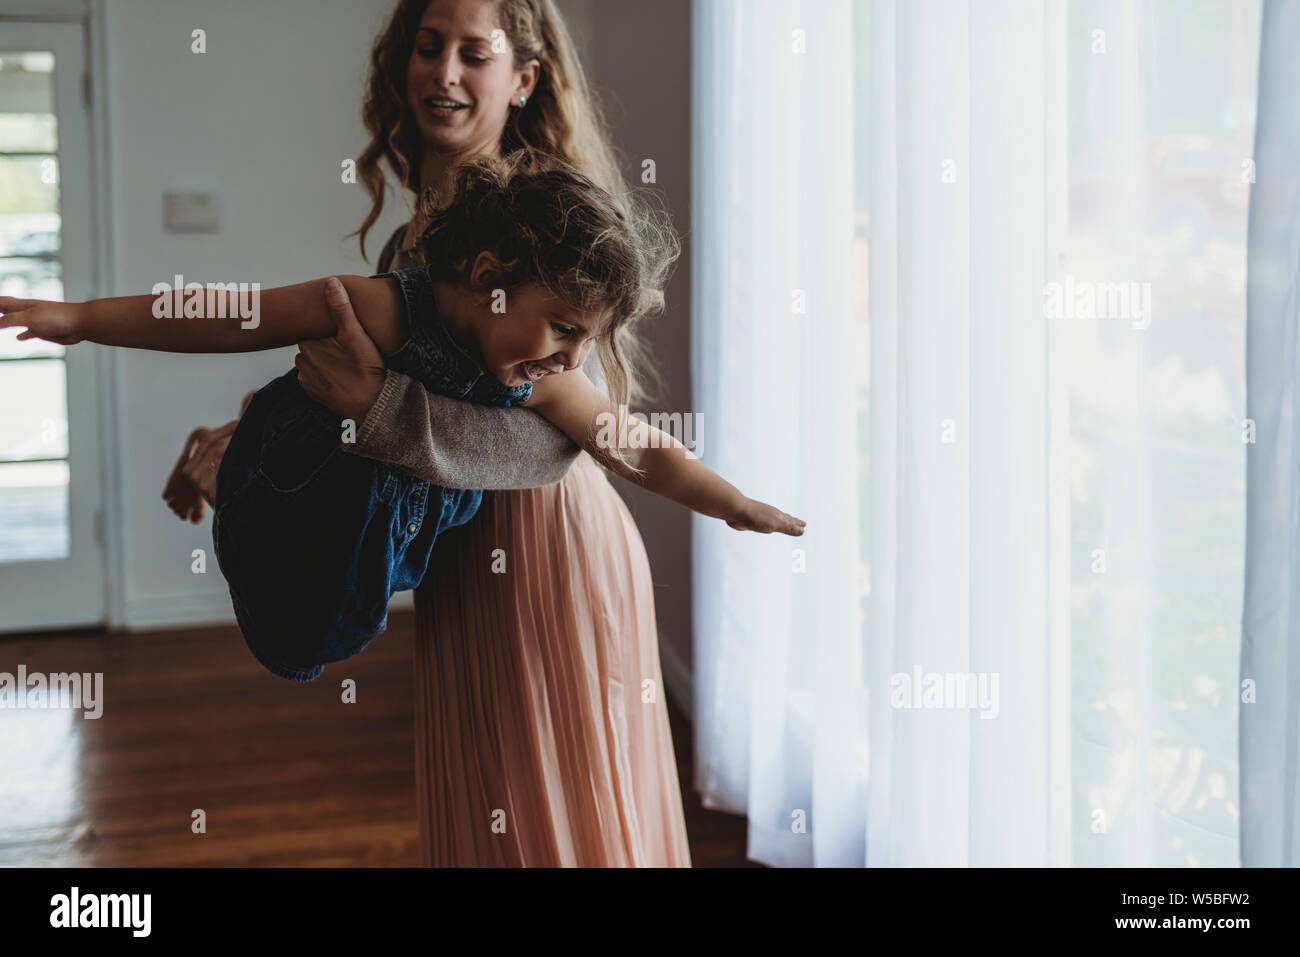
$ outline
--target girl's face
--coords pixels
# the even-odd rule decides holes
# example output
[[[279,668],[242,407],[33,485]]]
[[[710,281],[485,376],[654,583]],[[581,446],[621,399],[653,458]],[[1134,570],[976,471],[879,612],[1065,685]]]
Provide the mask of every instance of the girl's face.
[[[513,387],[582,366],[588,357],[596,339],[605,324],[604,317],[576,310],[542,286],[530,284],[510,291],[504,303],[504,313],[492,307],[501,300],[487,293],[476,297],[480,310],[477,325],[478,344],[486,369],[504,385]]]
[[[441,152],[471,155],[496,154],[511,106],[534,91],[540,69],[536,59],[516,70],[511,43],[498,20],[495,0],[430,0],[419,25],[408,66],[407,81],[407,104],[415,116],[427,147]]]

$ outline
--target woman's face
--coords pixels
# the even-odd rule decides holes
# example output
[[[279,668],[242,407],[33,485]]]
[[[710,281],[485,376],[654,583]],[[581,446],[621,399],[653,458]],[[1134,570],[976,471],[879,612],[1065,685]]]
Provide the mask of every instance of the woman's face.
[[[512,102],[532,94],[540,70],[535,59],[519,70],[514,63],[512,45],[498,19],[495,0],[430,0],[420,23],[408,65],[407,84],[408,105],[416,117],[427,148],[458,155],[497,154]]]

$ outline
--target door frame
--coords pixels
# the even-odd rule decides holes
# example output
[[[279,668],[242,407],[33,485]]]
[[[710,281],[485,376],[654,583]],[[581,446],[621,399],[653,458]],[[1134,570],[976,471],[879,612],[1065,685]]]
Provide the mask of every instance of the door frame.
[[[79,24],[82,29],[81,99],[85,116],[85,166],[81,180],[85,185],[88,214],[86,247],[78,262],[79,280],[69,289],[65,276],[65,294],[74,299],[110,296],[120,285],[114,248],[112,223],[116,220],[111,187],[111,145],[106,56],[109,15],[107,0],[0,0],[0,24]],[[102,600],[94,621],[50,623],[51,628],[102,624],[113,630],[125,625],[124,566],[125,556],[121,501],[121,431],[120,358],[117,350],[82,345],[89,353],[80,359],[81,370],[91,381],[92,416],[81,424],[96,436],[92,453],[79,464],[84,469],[96,469],[100,493],[93,503],[92,534],[100,553]],[[63,139],[60,143],[60,177],[64,179]]]

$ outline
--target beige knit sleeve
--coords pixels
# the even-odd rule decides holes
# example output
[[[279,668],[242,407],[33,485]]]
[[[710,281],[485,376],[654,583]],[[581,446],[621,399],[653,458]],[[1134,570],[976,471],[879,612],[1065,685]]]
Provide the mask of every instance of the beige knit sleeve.
[[[546,486],[562,480],[582,450],[563,432],[532,409],[488,406],[439,395],[425,388],[418,380],[390,369],[386,371],[383,389],[357,430],[356,442],[343,444],[345,451],[394,465],[434,484],[449,488],[495,490]],[[392,237],[378,260],[379,273],[394,269],[395,250],[405,229],[404,225]],[[604,385],[594,351],[583,368],[603,390]]]

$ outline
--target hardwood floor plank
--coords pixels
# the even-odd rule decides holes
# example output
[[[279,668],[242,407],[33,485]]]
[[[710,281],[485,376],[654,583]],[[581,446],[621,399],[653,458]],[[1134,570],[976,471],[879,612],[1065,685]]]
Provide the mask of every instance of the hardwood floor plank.
[[[0,867],[122,866],[293,867],[415,866],[418,862],[414,786],[411,664],[414,618],[410,612],[393,612],[388,631],[354,660],[332,666],[314,683],[298,685],[269,674],[253,659],[233,625],[131,634],[84,630],[59,634],[0,636],[0,671],[102,673],[98,719],[89,719],[71,708],[0,709]],[[688,718],[670,704],[670,717],[694,866],[759,866],[745,859],[746,821],[703,808],[691,785],[693,756]],[[356,679],[357,702],[342,703],[340,687],[345,678]],[[193,810],[205,812],[207,833],[191,833]]]

